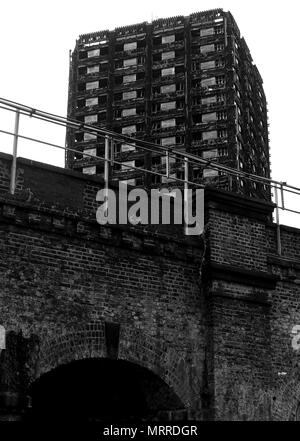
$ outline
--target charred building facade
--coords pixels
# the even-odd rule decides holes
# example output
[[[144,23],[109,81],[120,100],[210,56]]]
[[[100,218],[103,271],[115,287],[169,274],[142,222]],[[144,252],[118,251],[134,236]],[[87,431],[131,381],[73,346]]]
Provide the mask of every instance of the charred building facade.
[[[187,17],[180,16],[118,28],[112,31],[107,30],[80,36],[71,57],[69,86],[68,117],[85,123],[109,129],[115,132],[172,149],[189,152],[205,159],[215,161],[245,172],[270,178],[267,108],[262,79],[257,68],[253,63],[250,52],[230,12],[217,9],[193,14]],[[172,159],[170,179],[151,175],[135,170],[129,170],[128,166],[142,167],[153,170],[165,170],[165,156],[136,149],[133,143],[120,142],[115,145],[116,158],[123,164],[113,165],[112,178],[125,180],[134,185],[157,185],[183,175],[183,164]],[[67,146],[77,151],[66,153],[66,167],[90,174],[103,174],[103,162],[97,158],[85,157],[84,154],[104,156],[104,139],[86,131],[69,129],[67,133]],[[240,178],[233,181],[222,172],[194,164],[190,169],[193,181],[212,183],[225,188],[234,188],[239,192],[252,196],[267,199],[271,198],[268,186]]]

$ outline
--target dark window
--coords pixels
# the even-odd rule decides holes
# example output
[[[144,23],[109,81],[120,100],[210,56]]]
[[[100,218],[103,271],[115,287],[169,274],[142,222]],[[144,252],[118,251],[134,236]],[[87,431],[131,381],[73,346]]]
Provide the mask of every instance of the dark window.
[[[137,72],[136,79],[137,80],[139,80],[144,79],[145,75],[145,73],[143,72],[139,72],[138,74]]]
[[[154,62],[161,61],[161,53],[157,53],[159,54],[154,54],[153,56],[153,60]]]
[[[98,121],[102,121],[106,120],[106,110],[105,112],[101,111],[103,112],[99,112],[98,117]]]
[[[119,76],[115,77],[115,84],[118,85],[122,84],[123,80],[123,77],[122,76]]]
[[[116,44],[115,48],[115,52],[122,52],[123,50],[123,44]]]
[[[160,77],[161,75],[161,71],[159,70],[154,70],[153,73],[153,79],[156,79]]]
[[[161,94],[160,93],[160,88],[158,85],[157,87],[153,87],[152,90],[154,96]]]
[[[145,39],[140,39],[142,40],[137,40],[137,48],[142,48],[146,46],[146,42]]]
[[[145,62],[145,56],[141,55],[143,56],[139,56],[138,59],[138,64],[144,64]]]
[[[85,101],[83,98],[82,100],[78,100],[77,103],[77,107],[80,108],[85,106]]]
[[[116,69],[124,67],[123,66],[123,60],[118,60],[116,61],[115,62],[115,67]]]
[[[185,137],[182,135],[178,136],[176,136],[176,144],[183,144],[185,141]]]
[[[137,115],[144,115],[145,111],[144,106],[140,106],[138,107],[137,107],[136,111]]]
[[[115,94],[114,97],[114,101],[118,101],[122,100],[122,93],[117,93],[119,94]]]
[[[154,37],[153,40],[153,45],[155,46],[161,44],[161,36],[157,36],[159,37]]]
[[[107,87],[108,80],[106,79],[108,78],[103,78],[105,79],[100,79],[99,82],[99,88]]]
[[[152,105],[152,112],[155,113],[160,111],[160,104],[158,103],[156,103]]]
[[[106,105],[107,103],[107,96],[105,95],[101,96],[99,98],[99,105]]]
[[[107,55],[108,53],[108,47],[102,47],[104,48],[100,48],[100,55]]]
[[[195,116],[194,114],[192,118],[193,120],[193,124],[197,124],[196,125],[201,123],[202,121],[202,115],[200,114],[195,114]]]
[[[137,98],[143,98],[144,96],[144,89],[137,89]]]
[[[87,52],[85,51],[80,51],[79,54],[79,59],[85,59],[87,56]]]
[[[183,33],[179,33],[175,34],[175,41],[182,41],[184,38],[184,33],[182,32]]]
[[[184,65],[180,65],[182,66],[176,66],[175,69],[175,74],[185,73],[183,72],[185,72],[185,68]]]
[[[87,70],[86,67],[87,66],[82,66],[84,67],[79,67],[78,71],[79,75],[81,75],[85,74]]]

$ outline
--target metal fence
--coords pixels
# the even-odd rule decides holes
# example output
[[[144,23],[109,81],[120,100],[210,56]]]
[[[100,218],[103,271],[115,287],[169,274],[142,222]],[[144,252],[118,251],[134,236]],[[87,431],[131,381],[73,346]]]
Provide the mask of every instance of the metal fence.
[[[98,160],[104,163],[104,175],[105,187],[108,188],[111,167],[116,163],[129,170],[137,170],[144,173],[155,175],[169,179],[170,177],[170,161],[172,157],[182,162],[184,172],[182,179],[176,176],[172,177],[172,181],[179,183],[185,187],[191,186],[201,188],[205,186],[203,183],[198,183],[189,179],[189,166],[196,166],[213,170],[217,170],[219,174],[226,175],[231,181],[234,179],[241,179],[246,180],[267,186],[274,192],[275,214],[275,219],[277,226],[277,243],[278,253],[281,254],[280,224],[280,210],[300,215],[300,193],[300,188],[289,185],[285,182],[278,181],[238,170],[208,159],[204,159],[192,154],[152,143],[129,136],[63,117],[33,108],[0,97],[0,108],[6,111],[15,113],[15,123],[14,132],[0,129],[0,133],[13,136],[13,158],[11,170],[10,189],[11,194],[15,193],[18,139],[23,139],[48,146],[53,147],[78,154],[78,150],[48,142],[44,140],[33,138],[19,134],[19,125],[21,116],[38,119],[45,122],[62,126],[66,128],[81,130],[104,138],[105,142],[105,152],[103,156],[84,153],[84,157],[90,157],[93,161]],[[151,152],[165,157],[165,172],[124,164],[124,162],[118,161],[115,152],[115,144],[123,142],[145,152]],[[299,197],[299,202],[296,207],[287,206],[286,199],[286,194],[292,194]]]

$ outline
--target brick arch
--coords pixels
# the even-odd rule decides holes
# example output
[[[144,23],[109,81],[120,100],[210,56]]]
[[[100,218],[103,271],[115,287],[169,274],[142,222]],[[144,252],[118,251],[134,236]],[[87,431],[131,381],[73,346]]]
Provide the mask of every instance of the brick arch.
[[[81,360],[87,358],[101,358],[106,357],[105,334],[104,322],[96,322],[94,323],[89,323],[84,326],[78,327],[71,327],[67,329],[59,330],[50,335],[44,334],[40,338],[41,342],[38,351],[32,355],[30,370],[30,384],[44,374],[52,370],[61,365],[69,363],[76,360]]]
[[[183,357],[179,357],[178,353],[175,349],[169,348],[157,338],[147,335],[140,330],[127,325],[123,325],[120,332],[119,351],[117,359],[127,361],[148,369],[158,376],[169,386],[182,402],[183,406],[187,409],[191,406],[189,388],[188,367]],[[105,326],[104,322],[98,322],[96,323],[90,323],[80,328],[70,328],[62,333],[42,338],[39,350],[32,357],[30,368],[29,385],[39,378],[39,377],[61,365],[69,363],[76,360],[80,360],[88,358],[108,358],[105,336]]]

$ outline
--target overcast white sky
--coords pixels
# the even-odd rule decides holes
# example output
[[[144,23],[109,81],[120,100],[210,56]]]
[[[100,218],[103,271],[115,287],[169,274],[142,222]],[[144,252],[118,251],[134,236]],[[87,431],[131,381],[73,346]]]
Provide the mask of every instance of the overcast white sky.
[[[49,1],[33,0],[11,0],[2,2],[0,9],[0,35],[1,47],[0,96],[24,104],[53,113],[65,116],[67,107],[68,72],[69,64],[69,50],[74,48],[76,39],[80,34],[102,30],[174,15],[188,15],[195,12],[219,7],[231,11],[249,47],[254,61],[262,76],[269,109],[272,178],[300,187],[300,139],[298,135],[300,92],[299,26],[300,8],[299,0],[248,0],[187,0],[183,1],[167,0],[138,1],[134,0],[111,0],[107,2],[91,0],[53,0]],[[24,116],[20,125],[20,133],[64,145],[64,130],[55,126],[43,125],[39,122],[32,120],[25,122]],[[18,155],[64,167],[64,152],[21,141]],[[12,138],[0,134],[0,151],[12,153]],[[300,227],[300,215],[281,215],[282,223]],[[0,129],[13,130],[13,118],[5,116],[0,110]],[[300,210],[300,197],[292,199],[294,209]]]

